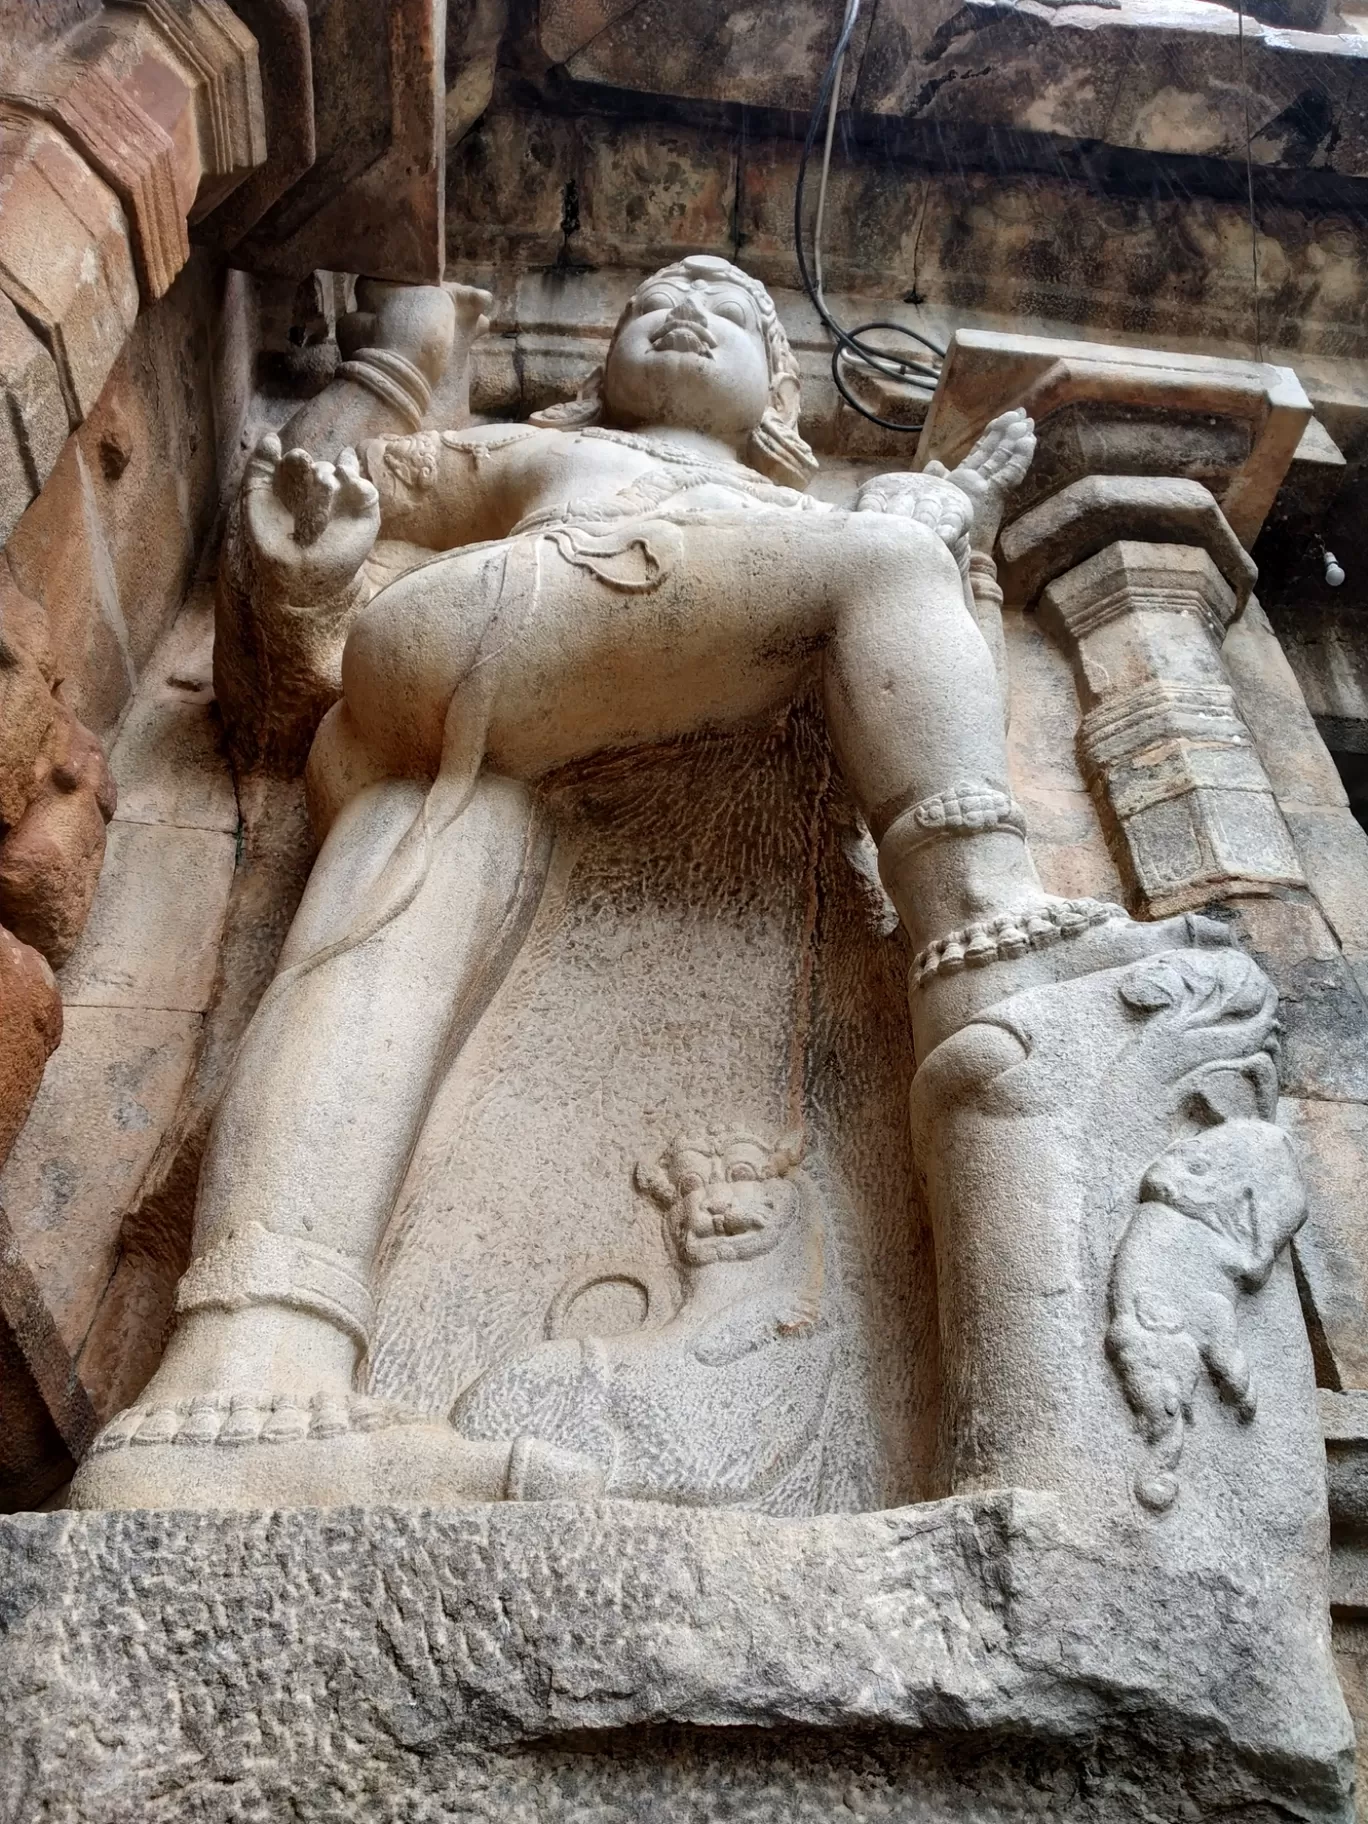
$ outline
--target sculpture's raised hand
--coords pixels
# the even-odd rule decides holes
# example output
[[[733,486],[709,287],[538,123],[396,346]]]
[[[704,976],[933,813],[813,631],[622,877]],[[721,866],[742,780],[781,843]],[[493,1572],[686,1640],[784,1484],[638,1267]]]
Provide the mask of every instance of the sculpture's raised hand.
[[[379,529],[380,513],[378,491],[361,473],[354,449],[343,449],[336,463],[316,459],[300,448],[282,454],[279,438],[267,433],[250,459],[243,483],[243,517],[258,562],[285,597],[302,605],[336,595],[348,585],[372,548]]]
[[[1008,497],[1024,481],[1036,449],[1035,424],[1024,408],[1017,407],[993,419],[967,456],[952,472],[936,459],[927,464],[923,473],[950,481],[971,499],[974,509],[971,543],[975,550],[992,551]]]

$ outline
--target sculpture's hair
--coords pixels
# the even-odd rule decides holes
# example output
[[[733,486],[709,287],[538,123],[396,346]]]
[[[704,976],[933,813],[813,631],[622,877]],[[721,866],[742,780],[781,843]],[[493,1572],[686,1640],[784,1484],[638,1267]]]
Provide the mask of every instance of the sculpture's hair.
[[[748,440],[747,459],[750,466],[777,484],[804,490],[819,464],[798,430],[799,369],[767,287],[731,263],[713,256],[692,256],[652,274],[638,286],[615,327],[608,354],[633,312],[637,296],[659,280],[709,278],[735,284],[751,298],[759,315],[771,384],[771,402]],[[572,400],[533,413],[529,422],[542,427],[572,429],[601,424],[603,411],[602,386],[606,362],[593,369]],[[792,379],[791,399],[776,401],[777,381]]]

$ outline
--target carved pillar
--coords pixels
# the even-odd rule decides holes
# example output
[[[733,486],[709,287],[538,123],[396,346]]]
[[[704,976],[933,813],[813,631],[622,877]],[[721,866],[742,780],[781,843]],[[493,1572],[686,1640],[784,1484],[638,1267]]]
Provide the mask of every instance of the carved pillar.
[[[1310,406],[1291,371],[1258,364],[970,331],[954,339],[917,457],[951,463],[991,415],[1019,404],[1037,420],[1038,456],[998,544],[1006,599],[1021,608],[1039,606],[1071,655],[1081,700],[1080,758],[1138,910],[1155,917],[1224,897],[1304,884],[1293,845],[1219,657],[1225,629],[1244,607],[1257,573],[1248,553],[1309,417]]]
[[[1221,663],[1220,646],[1238,599],[1207,552],[1192,546],[1119,540],[1048,585],[1040,609],[1071,655],[1083,715],[1077,741],[1083,771],[1111,830],[1146,913],[1156,916],[1202,904],[1214,896],[1304,883],[1291,839]]]

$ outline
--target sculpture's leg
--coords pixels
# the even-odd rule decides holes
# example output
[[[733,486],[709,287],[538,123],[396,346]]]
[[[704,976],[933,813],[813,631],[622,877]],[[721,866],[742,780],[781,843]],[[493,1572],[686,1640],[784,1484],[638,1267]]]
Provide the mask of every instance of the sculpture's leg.
[[[918,955],[912,982],[912,1007],[919,1057],[985,1006],[1032,985],[1111,967],[1176,943],[1225,940],[1222,928],[1183,918],[1145,926],[1100,902],[1058,900],[1044,893],[1027,845],[1024,815],[1011,797],[1001,703],[991,653],[965,605],[961,578],[946,546],[921,527],[863,514],[850,517],[833,582],[835,613],[825,675],[828,720],[838,755],[879,845],[880,871]]]
[[[79,1472],[72,1500],[86,1506],[302,1504],[371,1499],[493,1499],[507,1492],[508,1447],[463,1444],[445,1427],[397,1423],[400,1415],[351,1391],[371,1320],[371,1265],[450,1031],[475,1016],[491,946],[537,879],[529,879],[529,804],[525,787],[485,775],[462,816],[424,846],[419,838],[426,784],[391,780],[362,790],[333,824],[283,952],[279,973],[247,1031],[218,1111],[201,1178],[194,1258],[178,1294],[180,1320],[164,1360],[138,1407],[109,1427]]]

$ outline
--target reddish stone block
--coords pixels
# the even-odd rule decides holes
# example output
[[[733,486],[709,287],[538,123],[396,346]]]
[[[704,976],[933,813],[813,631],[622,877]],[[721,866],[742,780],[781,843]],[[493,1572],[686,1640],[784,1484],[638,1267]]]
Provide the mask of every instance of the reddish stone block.
[[[127,225],[118,197],[87,166],[63,136],[46,121],[0,104],[0,288],[38,329],[55,361],[70,425],[76,426],[91,409],[137,317],[139,298]]]
[[[0,410],[0,544],[4,541],[55,465],[68,431],[67,415],[57,371],[50,354],[22,321],[10,300],[0,293],[0,393],[6,409]]]
[[[52,112],[96,171],[110,184],[127,209],[140,284],[148,302],[164,295],[189,255],[188,231],[177,193],[175,149],[169,136],[104,69],[86,68],[52,104]]]
[[[0,927],[0,1162],[7,1156],[36,1096],[47,1060],[60,1040],[62,1029],[62,1004],[52,972],[40,954]]]
[[[105,853],[105,824],[114,812],[116,797],[113,780],[98,742],[59,701],[37,769],[35,788],[24,814],[0,844],[0,917],[23,941],[41,952],[53,967],[60,967],[73,950],[89,914]]]

